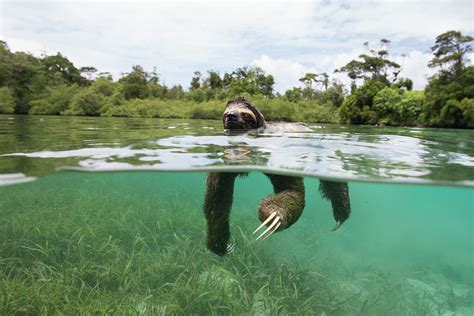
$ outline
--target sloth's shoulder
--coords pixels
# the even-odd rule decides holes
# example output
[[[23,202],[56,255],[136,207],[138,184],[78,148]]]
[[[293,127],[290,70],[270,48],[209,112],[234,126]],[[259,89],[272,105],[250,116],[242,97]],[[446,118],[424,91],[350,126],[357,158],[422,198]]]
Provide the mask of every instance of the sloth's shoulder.
[[[305,123],[301,122],[300,122],[268,122],[264,132],[309,132],[313,130]]]

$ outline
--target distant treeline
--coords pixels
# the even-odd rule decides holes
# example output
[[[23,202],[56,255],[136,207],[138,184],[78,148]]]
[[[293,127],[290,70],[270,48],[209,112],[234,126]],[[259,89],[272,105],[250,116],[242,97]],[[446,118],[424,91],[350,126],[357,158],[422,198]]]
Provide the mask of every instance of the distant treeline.
[[[473,38],[455,30],[438,35],[431,49],[433,57],[427,66],[438,69],[437,73],[431,77],[424,91],[412,91],[413,82],[409,79],[398,77],[402,67],[391,59],[388,48],[391,41],[382,39],[378,48],[374,49],[365,42],[366,52],[334,72],[345,73],[351,80],[350,91],[346,91],[343,84],[332,78],[326,73],[306,73],[300,80],[303,87],[294,87],[281,94],[274,91],[274,78],[257,67],[243,67],[222,76],[217,71],[209,71],[204,75],[196,71],[191,80],[189,90],[185,91],[181,85],[167,86],[161,82],[156,69],[148,73],[140,66],[133,66],[132,71],[123,75],[115,82],[109,73],[99,73],[93,66],[78,68],[64,56],[60,54],[39,57],[23,52],[12,53],[5,42],[0,41],[0,113],[102,116],[219,119],[226,101],[237,96],[245,96],[260,108],[268,120],[322,122],[352,124],[366,124],[474,128],[474,67],[467,64]]]

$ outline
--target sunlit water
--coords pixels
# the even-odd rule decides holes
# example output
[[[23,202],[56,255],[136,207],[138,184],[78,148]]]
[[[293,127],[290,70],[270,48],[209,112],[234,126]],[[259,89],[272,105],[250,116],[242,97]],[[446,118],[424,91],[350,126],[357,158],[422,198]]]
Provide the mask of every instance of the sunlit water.
[[[15,116],[0,116],[0,255],[0,314],[27,313],[118,313],[153,314],[354,315],[473,315],[474,309],[474,136],[473,131],[312,125],[313,132],[289,133],[273,130],[260,134],[225,135],[218,121],[203,121]],[[249,177],[237,179],[231,218],[231,230],[234,254],[220,258],[205,249],[205,222],[202,213],[206,170],[254,171]],[[255,208],[272,190],[269,180],[258,171],[305,176],[306,207],[300,220],[289,229],[258,243],[252,233],[259,223]],[[352,215],[337,232],[330,231],[334,225],[330,205],[318,192],[318,178],[349,181]],[[89,173],[80,171],[115,171]]]

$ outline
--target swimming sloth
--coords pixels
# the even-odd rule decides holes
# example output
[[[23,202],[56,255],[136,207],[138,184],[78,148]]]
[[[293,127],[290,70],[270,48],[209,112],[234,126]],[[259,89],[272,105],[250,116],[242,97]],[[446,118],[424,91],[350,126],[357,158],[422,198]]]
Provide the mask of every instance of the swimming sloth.
[[[264,240],[274,233],[288,228],[298,220],[305,206],[305,189],[302,177],[289,176],[269,174],[265,173],[273,185],[274,194],[270,195],[262,201],[258,207],[258,216],[262,223],[253,233],[262,232],[255,240]],[[230,236],[229,219],[232,204],[235,179],[239,176],[244,176],[248,173],[234,172],[210,172],[207,177],[206,183],[207,187],[204,204],[204,211],[207,223],[207,248],[220,256],[233,252],[233,246],[228,244]],[[244,98],[238,98],[228,102],[222,117],[225,130],[245,131],[268,128],[264,118],[260,111]],[[320,180],[319,189],[323,197],[331,201],[334,216],[336,223],[334,230],[338,229],[350,214],[350,203],[349,192],[347,183]]]

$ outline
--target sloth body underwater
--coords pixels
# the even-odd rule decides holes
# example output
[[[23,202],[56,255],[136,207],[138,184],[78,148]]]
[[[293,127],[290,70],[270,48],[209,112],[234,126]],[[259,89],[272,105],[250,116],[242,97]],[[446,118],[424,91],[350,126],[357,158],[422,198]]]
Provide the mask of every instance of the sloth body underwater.
[[[264,173],[269,179],[273,187],[274,193],[261,201],[258,207],[258,216],[262,224],[255,230],[254,234],[260,231],[266,226],[265,230],[258,236],[256,240],[264,240],[274,233],[289,228],[299,219],[305,206],[305,189],[302,177],[279,175]],[[231,253],[235,248],[229,244],[230,234],[230,212],[233,200],[234,184],[237,177],[247,175],[247,173],[237,172],[210,172],[206,180],[206,193],[204,203],[204,211],[207,224],[207,238],[206,245],[209,250],[221,256]],[[239,131],[246,132],[252,130],[266,129],[268,127],[263,115],[256,107],[243,98],[238,98],[228,102],[222,116],[224,128],[229,131]],[[331,201],[334,217],[336,221],[336,230],[349,216],[351,212],[348,183],[320,180],[319,189],[323,197]],[[304,124],[297,124],[274,125],[279,129],[295,131],[303,131],[307,128]]]

